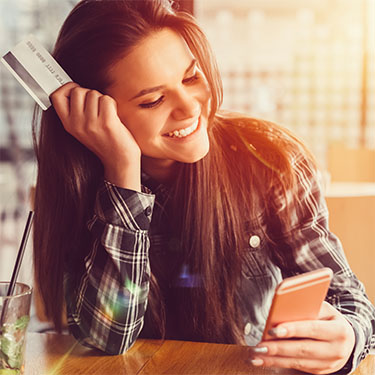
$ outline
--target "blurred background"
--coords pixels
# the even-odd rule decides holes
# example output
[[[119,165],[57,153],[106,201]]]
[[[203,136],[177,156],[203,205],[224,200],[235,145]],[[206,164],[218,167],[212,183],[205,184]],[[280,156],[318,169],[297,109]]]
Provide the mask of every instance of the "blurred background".
[[[224,108],[242,112],[279,123],[291,130],[305,142],[315,155],[323,175],[326,198],[331,213],[330,222],[331,228],[341,239],[351,266],[364,282],[371,300],[375,301],[375,280],[371,275],[375,262],[375,0],[197,0],[180,1],[180,6],[195,15],[211,43],[218,60],[224,87]],[[35,184],[36,170],[31,134],[31,121],[34,102],[1,63],[0,66],[0,279],[9,279],[30,205],[30,188]],[[27,34],[33,33],[50,51],[63,21],[78,0],[0,0],[0,56],[4,54]],[[28,251],[20,276],[21,280],[32,282],[31,251]]]

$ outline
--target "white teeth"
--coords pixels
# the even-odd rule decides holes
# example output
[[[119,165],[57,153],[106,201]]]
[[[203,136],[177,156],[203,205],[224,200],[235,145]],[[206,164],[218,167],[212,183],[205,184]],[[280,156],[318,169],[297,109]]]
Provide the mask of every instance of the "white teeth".
[[[199,121],[199,117],[195,122],[194,124],[187,128],[178,130],[174,130],[173,132],[169,132],[168,135],[168,136],[172,137],[176,137],[181,138],[185,137],[189,135],[195,131],[197,129]]]

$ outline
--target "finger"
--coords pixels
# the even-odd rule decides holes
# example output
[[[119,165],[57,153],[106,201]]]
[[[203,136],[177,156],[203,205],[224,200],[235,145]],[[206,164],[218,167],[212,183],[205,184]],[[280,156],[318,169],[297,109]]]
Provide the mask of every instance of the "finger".
[[[58,115],[63,122],[69,116],[70,112],[70,94],[72,89],[79,86],[76,82],[69,82],[53,92],[50,96],[51,101]]]
[[[287,340],[282,340],[268,341],[263,343],[259,346],[254,349],[255,354],[258,347],[267,348],[267,356],[274,356],[294,358],[307,358],[322,359],[326,360],[329,359],[333,360],[338,359],[338,355],[333,351],[330,343],[316,340]],[[257,352],[261,354],[262,350]]]
[[[308,321],[300,321],[284,323],[276,327],[273,331],[275,337],[284,338],[307,338],[324,341],[331,341],[339,339],[347,332],[342,330],[342,323],[337,320],[310,320]]]
[[[70,115],[71,119],[70,124],[75,123],[82,119],[84,115],[84,112],[86,97],[90,90],[89,90],[80,86],[72,88],[72,89],[70,93]]]
[[[84,110],[86,115],[89,120],[93,119],[97,119],[99,114],[99,99],[102,95],[102,94],[95,90],[90,90],[86,95],[84,107]]]
[[[110,118],[117,114],[117,106],[116,102],[111,96],[107,95],[102,95],[99,100],[99,109],[98,107],[99,112],[99,116],[105,118]]]
[[[323,301],[318,317],[318,319],[327,320],[331,320],[340,315],[340,313],[337,309],[327,302],[325,301]]]
[[[289,368],[310,373],[317,374],[326,374],[331,372],[336,369],[336,363],[331,361],[324,361],[321,359],[316,360],[316,359],[277,357],[268,357],[258,356],[252,360],[251,363],[256,366],[272,367],[285,368]]]

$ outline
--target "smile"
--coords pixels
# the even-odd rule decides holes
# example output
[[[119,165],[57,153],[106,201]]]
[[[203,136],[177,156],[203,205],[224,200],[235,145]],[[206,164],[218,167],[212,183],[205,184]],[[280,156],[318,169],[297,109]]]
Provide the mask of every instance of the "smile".
[[[183,129],[175,130],[164,135],[174,138],[183,138],[191,134],[198,128],[199,122],[199,118],[197,118],[197,119],[192,125],[188,127]]]

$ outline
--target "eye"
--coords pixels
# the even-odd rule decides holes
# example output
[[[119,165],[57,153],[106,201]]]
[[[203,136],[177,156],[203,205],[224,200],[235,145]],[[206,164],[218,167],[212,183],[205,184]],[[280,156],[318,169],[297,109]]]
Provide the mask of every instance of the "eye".
[[[138,104],[142,108],[152,108],[156,107],[164,101],[164,96],[159,97],[161,98],[156,99],[158,100],[151,102]]]
[[[192,76],[187,78],[182,81],[185,85],[186,84],[192,83],[199,79],[199,77],[198,73],[196,73]]]

